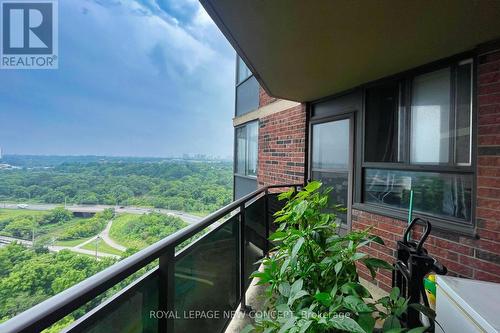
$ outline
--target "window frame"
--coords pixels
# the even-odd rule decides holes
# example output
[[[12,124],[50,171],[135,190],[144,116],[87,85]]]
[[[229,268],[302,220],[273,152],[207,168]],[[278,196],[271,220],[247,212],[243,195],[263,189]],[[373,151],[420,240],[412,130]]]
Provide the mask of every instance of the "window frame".
[[[234,155],[233,176],[248,178],[253,180],[257,179],[258,171],[258,166],[259,162],[258,158],[259,146],[259,138],[260,122],[257,118],[256,120],[252,120],[237,126],[234,129]],[[249,160],[248,155],[249,151],[248,147],[249,143],[249,131],[247,130],[248,126],[256,123],[257,133],[257,148],[256,153],[257,151],[256,162],[256,170],[255,175],[248,174],[248,169],[249,171],[248,164]],[[245,150],[244,173],[237,173],[238,149],[238,144],[237,131],[245,127]]]
[[[361,126],[361,138],[358,146],[359,150],[355,156],[357,160],[355,173],[355,178],[353,208],[362,210],[385,216],[407,220],[408,209],[397,208],[386,205],[363,202],[364,176],[364,169],[371,168],[389,170],[397,170],[461,174],[470,176],[472,185],[471,194],[471,217],[470,221],[430,213],[414,212],[413,216],[430,220],[437,228],[471,236],[476,236],[475,229],[476,225],[477,177],[476,169],[477,159],[477,72],[478,60],[475,54],[469,52],[430,64],[386,78],[369,83],[360,87],[362,93]],[[455,163],[456,157],[455,145],[456,135],[453,139],[453,154],[448,164],[411,164],[410,158],[411,130],[411,124],[412,80],[417,76],[450,67],[451,71],[450,107],[453,113],[451,119],[456,120],[456,101],[455,94],[457,87],[455,82],[457,66],[471,62],[471,105],[470,116],[471,120],[470,151],[470,163],[466,165]],[[393,82],[398,82],[400,89],[400,114],[404,116],[404,128],[397,131],[404,131],[399,144],[403,148],[401,162],[369,162],[365,160],[366,104],[366,89]]]

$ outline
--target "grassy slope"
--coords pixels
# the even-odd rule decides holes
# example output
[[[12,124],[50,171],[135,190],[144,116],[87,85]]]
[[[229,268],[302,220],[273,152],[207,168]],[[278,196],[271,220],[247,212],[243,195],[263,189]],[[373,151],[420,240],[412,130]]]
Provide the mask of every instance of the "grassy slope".
[[[122,214],[115,217],[109,233],[109,235],[112,239],[118,243],[130,248],[142,249],[149,245],[144,240],[140,239],[131,239],[130,235],[127,235],[126,231],[128,224],[135,220],[140,216],[132,214]]]
[[[98,247],[98,252],[102,252],[112,254],[119,255],[123,255],[123,252],[116,249],[112,247],[107,244],[102,240],[99,240]],[[95,241],[89,243],[82,247],[84,249],[88,250],[95,251],[96,247],[95,246]]]
[[[46,215],[49,213],[46,211],[31,210],[17,209],[10,209],[0,208],[0,219],[12,218],[14,217],[26,215],[30,215],[37,216],[42,215]]]
[[[131,225],[135,223],[139,219],[141,215],[127,214],[121,214],[114,218],[112,226],[109,235],[112,239],[121,244],[129,248],[142,249],[152,244],[151,239],[156,237],[149,235],[148,236],[142,235],[134,234],[130,232]],[[173,217],[168,217],[172,219],[177,219],[180,224],[182,224],[180,228],[187,226],[187,224],[181,220],[177,218]],[[159,238],[154,241],[161,239]]]
[[[69,221],[63,223],[53,224],[48,224],[40,226],[35,230],[35,234],[36,238],[42,237],[51,241],[58,238],[66,229],[71,227],[75,225],[84,218],[74,218]],[[47,211],[30,210],[12,209],[0,209],[0,220],[13,218],[15,217],[28,215],[31,216],[40,216],[47,215],[51,212]],[[65,246],[74,246],[79,244],[90,238],[83,238],[74,240],[66,241],[56,241],[54,245]]]

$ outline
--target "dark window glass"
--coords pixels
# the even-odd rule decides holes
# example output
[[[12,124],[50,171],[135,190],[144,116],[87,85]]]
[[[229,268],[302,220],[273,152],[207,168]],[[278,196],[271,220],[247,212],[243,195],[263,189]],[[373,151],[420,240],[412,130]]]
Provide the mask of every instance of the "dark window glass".
[[[456,155],[456,164],[463,165],[470,165],[471,161],[471,135],[472,87],[472,62],[467,62],[458,66],[456,74],[456,125],[455,130],[456,142],[455,147]]]
[[[435,215],[454,218],[463,220],[467,222],[471,220],[471,203],[472,177],[468,175],[441,173],[394,170],[370,169],[365,169],[364,174],[364,202],[378,204],[400,208],[407,209],[409,205],[409,200],[410,190],[414,190],[414,211]]]
[[[389,84],[383,85],[368,89],[366,93],[365,132],[365,160],[369,162],[399,162],[399,135],[400,131],[399,120],[399,84],[395,82]]]
[[[258,81],[253,76],[241,84],[236,88],[236,116],[240,116],[249,112],[256,110],[259,106],[259,99],[260,87]]]

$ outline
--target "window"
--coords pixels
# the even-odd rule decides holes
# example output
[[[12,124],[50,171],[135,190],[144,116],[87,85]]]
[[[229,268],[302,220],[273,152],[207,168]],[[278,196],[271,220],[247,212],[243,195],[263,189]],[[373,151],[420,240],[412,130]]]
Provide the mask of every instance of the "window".
[[[255,121],[240,127],[236,128],[236,150],[235,154],[236,158],[235,167],[235,172],[237,175],[248,176],[256,176],[257,174],[258,141],[258,131],[259,125],[257,121]]]
[[[402,121],[399,104],[400,84],[396,81],[391,83],[367,89],[366,96],[365,143],[365,160],[371,162],[397,162],[401,160],[400,134],[400,121]]]
[[[472,189],[474,170],[471,159],[472,143],[472,60],[466,60],[448,67],[370,88],[365,90],[365,148],[362,169],[362,184],[361,199],[364,203],[402,209],[408,209],[410,190],[414,192],[414,211],[421,213],[470,224],[472,220]]]
[[[239,84],[245,80],[250,76],[252,75],[251,71],[249,69],[241,58],[238,55],[237,60],[237,84]]]
[[[240,127],[236,129],[236,163],[235,172],[238,174],[245,174],[246,162],[246,127]]]
[[[450,69],[448,68],[442,70],[422,75],[415,78],[412,85],[411,126],[411,163],[437,164],[450,162],[450,141],[452,133],[450,131],[451,112],[450,107],[451,103],[450,98],[450,82],[451,76]]]
[[[471,219],[472,177],[467,175],[427,172],[375,169],[365,169],[364,197],[364,201],[368,203],[382,204],[404,209],[408,207],[410,192],[413,188],[414,194],[414,211],[419,212],[426,213],[438,216],[444,216],[456,219],[468,221]]]
[[[236,80],[236,87],[235,96],[236,100],[235,107],[235,115],[240,116],[249,112],[256,110],[259,106],[260,85],[256,79],[240,57],[237,57]]]

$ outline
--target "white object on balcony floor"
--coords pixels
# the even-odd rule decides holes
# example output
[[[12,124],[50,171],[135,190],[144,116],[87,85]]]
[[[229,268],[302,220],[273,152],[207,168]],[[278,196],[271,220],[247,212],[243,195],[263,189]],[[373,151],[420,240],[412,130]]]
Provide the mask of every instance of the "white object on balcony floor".
[[[443,330],[437,325],[435,332],[440,333],[459,332],[463,333],[474,332],[500,332],[500,284],[467,279],[443,276],[437,276],[437,289],[436,304],[437,322],[442,326]]]

